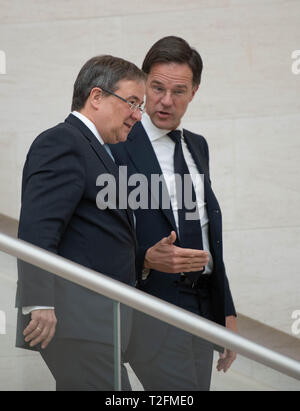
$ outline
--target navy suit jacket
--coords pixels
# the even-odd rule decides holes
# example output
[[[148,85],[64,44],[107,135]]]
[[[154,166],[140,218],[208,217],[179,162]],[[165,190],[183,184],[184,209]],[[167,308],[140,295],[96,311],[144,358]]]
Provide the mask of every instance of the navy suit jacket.
[[[18,235],[21,239],[87,267],[130,285],[136,284],[135,262],[136,240],[132,212],[128,209],[112,209],[100,210],[96,204],[96,196],[100,189],[96,185],[96,178],[103,173],[114,175],[118,187],[118,168],[104,148],[90,130],[77,118],[71,114],[64,122],[44,132],[36,138],[29,150],[23,172],[22,195],[22,203]],[[112,301],[85,288],[19,260],[18,281],[16,304],[19,309],[17,329],[17,347],[30,348],[24,342],[23,331],[30,319],[30,315],[22,315],[21,306],[54,306],[57,319],[56,338],[74,338],[113,344],[113,318]],[[127,344],[131,325],[131,309],[122,310],[123,339],[124,347]]]
[[[214,269],[209,281],[211,293],[213,312],[213,321],[225,326],[225,316],[236,315],[223,260],[222,235],[222,219],[220,207],[212,189],[209,172],[209,155],[207,141],[201,136],[184,129],[184,136],[188,147],[198,168],[200,174],[204,174],[205,200],[207,204],[207,211],[209,219],[209,231],[210,249],[214,263]],[[139,288],[144,291],[174,304],[178,306],[179,294],[179,287],[175,284],[180,275],[168,274],[152,270],[146,281],[141,281],[141,271],[146,250],[164,237],[168,236],[173,229],[177,232],[172,209],[163,209],[161,199],[157,199],[159,205],[159,209],[139,209],[135,211],[136,223],[136,233],[139,246],[137,254],[137,273],[139,280]],[[126,142],[110,146],[117,164],[128,166],[128,179],[132,174],[141,173],[147,177],[149,190],[149,204],[152,193],[150,181],[153,174],[163,174],[151,143],[141,123],[137,123],[129,135]]]

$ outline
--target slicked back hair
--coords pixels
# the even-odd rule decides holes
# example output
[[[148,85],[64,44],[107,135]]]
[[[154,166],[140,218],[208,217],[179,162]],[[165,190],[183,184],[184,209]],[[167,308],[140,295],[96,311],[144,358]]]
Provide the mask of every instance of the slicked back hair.
[[[143,62],[142,69],[146,74],[149,74],[153,66],[158,63],[172,63],[187,64],[193,72],[193,86],[197,86],[200,84],[203,67],[203,63],[200,54],[183,39],[175,36],[167,36],[157,41],[149,50]]]

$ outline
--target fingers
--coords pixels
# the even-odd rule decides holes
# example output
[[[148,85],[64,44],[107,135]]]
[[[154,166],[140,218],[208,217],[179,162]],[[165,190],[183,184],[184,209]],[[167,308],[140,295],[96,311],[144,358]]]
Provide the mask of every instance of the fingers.
[[[220,359],[218,360],[217,367],[216,367],[219,372],[223,370],[224,373],[226,373],[236,358],[236,353],[230,350],[225,350],[225,352],[221,354],[220,355]]]
[[[201,271],[204,267],[207,264],[202,261],[193,260],[193,257],[189,258],[173,257],[175,258],[171,258],[169,263],[172,268],[172,272],[174,273],[183,272],[192,272]]]
[[[54,336],[57,322],[54,312],[54,310],[36,310],[31,313],[32,319],[24,331],[23,334],[25,338],[25,341],[29,343],[30,347],[33,347],[41,343],[41,347],[42,349],[46,348],[49,343]]]
[[[32,334],[36,329],[38,326],[38,321],[34,320],[31,320],[27,327],[25,329],[23,333],[23,334],[25,337]]]
[[[207,265],[209,260],[209,253],[203,250],[189,249],[182,248],[174,245],[176,238],[176,232],[172,231],[168,237],[165,237],[151,247],[146,251],[144,263],[144,267],[167,273],[192,272],[202,271],[203,267]]]
[[[42,345],[41,346],[42,349],[45,349],[48,345],[54,336],[55,334],[55,326],[53,327],[51,327],[47,336],[43,341]]]
[[[175,251],[177,256],[179,257],[186,258],[192,258],[196,261],[201,261],[207,264],[209,260],[209,256],[208,252],[204,250],[192,249],[178,247],[174,246],[177,249],[173,251]]]
[[[43,324],[39,324],[40,326],[35,329],[32,333],[28,335],[25,339],[26,342],[30,342],[30,347],[33,347],[41,343],[41,347],[42,349],[46,348],[49,343],[53,337],[55,332],[55,327],[51,326],[52,327],[46,326],[41,325]]]
[[[175,271],[173,272],[191,272],[200,271],[207,265],[209,260],[209,256],[207,252],[202,250],[193,250],[177,248],[174,252],[174,255],[172,261]]]

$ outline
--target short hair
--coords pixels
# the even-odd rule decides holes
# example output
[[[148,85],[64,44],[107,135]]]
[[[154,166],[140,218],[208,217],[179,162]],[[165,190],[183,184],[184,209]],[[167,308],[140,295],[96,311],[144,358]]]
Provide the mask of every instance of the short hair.
[[[99,55],[101,56],[96,56],[87,61],[81,69],[74,84],[72,103],[71,110],[79,110],[83,108],[90,94],[91,90],[95,87],[103,87],[103,88],[113,92],[117,90],[117,83],[122,80],[145,81],[146,77],[144,73],[134,64],[124,59],[108,55]],[[104,96],[109,93],[103,92]]]
[[[142,68],[145,73],[149,74],[154,64],[161,63],[172,63],[187,64],[191,68],[193,75],[193,85],[195,86],[200,84],[203,67],[203,63],[200,54],[183,39],[175,36],[168,36],[159,40],[151,47],[146,56],[143,63]]]

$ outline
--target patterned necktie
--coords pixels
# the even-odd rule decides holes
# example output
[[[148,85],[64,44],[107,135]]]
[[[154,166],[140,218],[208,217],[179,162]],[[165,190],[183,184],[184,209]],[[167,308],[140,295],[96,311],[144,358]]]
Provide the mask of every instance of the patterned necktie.
[[[179,243],[182,248],[203,249],[203,245],[201,225],[200,216],[198,210],[195,191],[187,164],[184,157],[181,141],[181,132],[178,130],[174,130],[167,134],[175,143],[174,160],[174,172],[181,177],[176,179],[176,190],[178,206],[179,234]],[[196,272],[183,273],[192,281],[196,281],[204,270]],[[194,218],[189,219],[188,216],[192,216],[193,214]],[[189,207],[193,205],[193,208]]]

